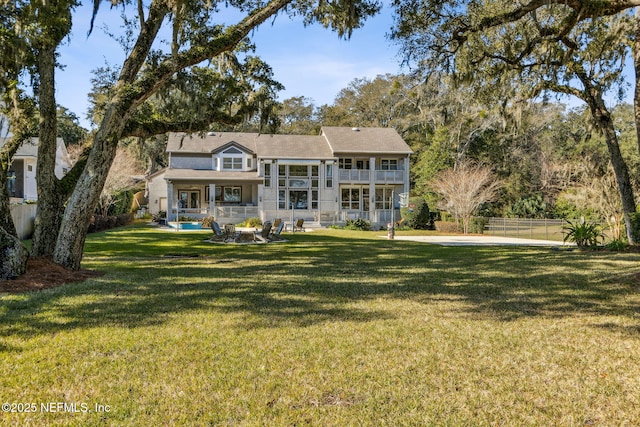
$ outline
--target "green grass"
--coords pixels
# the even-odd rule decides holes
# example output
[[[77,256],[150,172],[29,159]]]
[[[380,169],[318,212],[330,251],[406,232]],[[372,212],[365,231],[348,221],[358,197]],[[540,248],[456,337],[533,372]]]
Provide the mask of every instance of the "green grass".
[[[542,248],[485,247],[445,247],[379,238],[387,233],[332,230],[287,234],[289,242],[265,245],[231,245],[203,243],[204,232],[165,232],[139,225],[88,236],[83,267],[106,272],[96,279],[36,293],[0,296],[0,402],[37,403],[37,413],[0,413],[0,425],[39,425],[332,426],[535,426],[636,425],[640,417],[640,301],[635,274],[640,272],[640,253],[563,252]],[[92,412],[42,412],[41,402],[85,403]],[[94,412],[95,404],[108,405],[110,412]]]

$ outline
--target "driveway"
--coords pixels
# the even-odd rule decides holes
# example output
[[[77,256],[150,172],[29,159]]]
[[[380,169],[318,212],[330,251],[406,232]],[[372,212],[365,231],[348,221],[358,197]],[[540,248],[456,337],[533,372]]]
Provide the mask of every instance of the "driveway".
[[[411,241],[435,244],[445,246],[547,246],[555,246],[553,247],[563,246],[563,242],[557,241],[528,239],[483,235],[462,235],[440,236],[399,236],[395,235],[395,240],[400,240]]]

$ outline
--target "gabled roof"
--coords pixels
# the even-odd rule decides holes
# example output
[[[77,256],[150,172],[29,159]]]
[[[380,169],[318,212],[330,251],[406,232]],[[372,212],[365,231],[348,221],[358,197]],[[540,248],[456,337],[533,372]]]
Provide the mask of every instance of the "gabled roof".
[[[212,154],[220,152],[233,145],[243,151],[261,158],[270,159],[333,159],[339,154],[388,154],[392,155],[411,154],[412,151],[399,134],[392,128],[359,128],[337,127],[323,127],[319,136],[223,132],[210,132],[206,134],[182,134],[174,133],[169,135],[167,146],[167,153],[187,153]]]
[[[235,141],[230,141],[222,146],[215,149],[211,150],[212,155],[213,154],[225,151],[231,147],[237,148],[239,150],[249,154],[254,154],[256,153],[252,150],[240,144]]]
[[[350,153],[395,154],[410,154],[414,153],[394,128],[372,128],[324,127],[321,128],[322,135],[326,138],[334,154]]]

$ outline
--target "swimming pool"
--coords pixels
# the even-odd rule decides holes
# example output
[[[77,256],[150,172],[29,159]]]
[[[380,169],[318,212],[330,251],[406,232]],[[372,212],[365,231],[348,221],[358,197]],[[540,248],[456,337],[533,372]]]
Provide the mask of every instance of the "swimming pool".
[[[202,223],[198,222],[169,222],[168,225],[172,228],[174,228],[182,230],[203,230],[202,225]]]

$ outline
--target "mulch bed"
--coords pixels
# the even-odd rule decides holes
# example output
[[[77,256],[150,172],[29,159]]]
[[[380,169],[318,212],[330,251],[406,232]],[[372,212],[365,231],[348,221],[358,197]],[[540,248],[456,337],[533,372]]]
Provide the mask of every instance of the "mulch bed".
[[[18,293],[39,290],[56,287],[68,283],[83,281],[95,277],[103,275],[102,273],[94,271],[84,270],[74,271],[68,270],[54,263],[48,257],[30,257],[27,264],[27,272],[18,278],[13,280],[0,280],[0,292]]]

